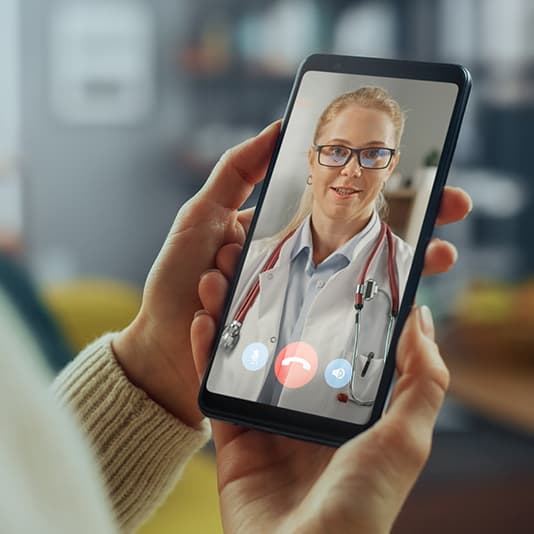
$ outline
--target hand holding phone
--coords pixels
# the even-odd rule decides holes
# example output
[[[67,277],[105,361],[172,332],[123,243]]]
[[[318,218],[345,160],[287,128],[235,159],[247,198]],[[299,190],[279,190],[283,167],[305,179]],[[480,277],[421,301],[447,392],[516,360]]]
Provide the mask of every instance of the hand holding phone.
[[[305,61],[297,76],[280,135],[239,265],[232,283],[209,368],[199,398],[204,414],[327,444],[339,444],[373,424],[382,412],[395,364],[394,351],[422,269],[425,249],[430,239],[469,90],[469,77],[464,68],[454,66],[332,56],[312,56]],[[386,187],[396,171],[414,178],[424,155],[437,148],[442,157],[431,181],[392,191]]]
[[[224,530],[230,532],[248,532],[258,530],[289,532],[321,532],[326,531],[389,532],[429,453],[433,427],[448,384],[448,374],[433,339],[433,326],[428,310],[414,309],[405,326],[398,347],[399,380],[392,404],[386,415],[369,430],[338,449],[232,425],[214,420],[211,425],[216,449],[220,503]],[[192,333],[193,349],[200,378],[206,368],[212,343],[216,333],[216,318],[221,312],[228,283],[222,272],[211,272],[203,278],[201,294],[206,313],[199,314],[193,323]]]

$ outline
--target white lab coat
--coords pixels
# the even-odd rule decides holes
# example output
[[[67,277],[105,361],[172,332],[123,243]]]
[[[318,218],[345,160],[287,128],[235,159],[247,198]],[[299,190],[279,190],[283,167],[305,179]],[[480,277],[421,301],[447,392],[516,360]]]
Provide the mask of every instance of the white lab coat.
[[[275,267],[260,274],[261,269],[277,244],[271,239],[252,241],[227,321],[227,325],[233,319],[243,299],[259,274],[260,290],[242,325],[239,342],[230,353],[219,347],[207,382],[208,390],[221,394],[256,401],[261,390],[275,354],[290,268],[290,256],[298,231],[282,247],[279,258]],[[302,388],[283,388],[277,406],[361,424],[367,422],[372,407],[337,400],[338,393],[349,393],[349,385],[336,390],[326,383],[324,375],[326,366],[334,359],[344,358],[352,363],[355,328],[354,293],[364,265],[380,233],[380,224],[375,224],[356,246],[350,264],[332,276],[317,295],[311,307],[300,339],[315,348],[318,356],[318,368],[312,380]],[[360,318],[361,324],[359,354],[354,373],[360,373],[370,351],[376,355],[371,361],[364,379],[355,383],[355,392],[361,391],[362,399],[374,397],[384,364],[383,358],[390,303],[385,296],[379,294],[373,301],[366,302]],[[399,237],[394,235],[396,247],[396,266],[401,299],[403,294],[413,255],[411,247]],[[385,239],[368,271],[367,278],[374,278],[391,299],[387,268],[388,248]],[[261,370],[249,371],[242,364],[243,349],[252,342],[262,342],[269,350],[269,360]]]

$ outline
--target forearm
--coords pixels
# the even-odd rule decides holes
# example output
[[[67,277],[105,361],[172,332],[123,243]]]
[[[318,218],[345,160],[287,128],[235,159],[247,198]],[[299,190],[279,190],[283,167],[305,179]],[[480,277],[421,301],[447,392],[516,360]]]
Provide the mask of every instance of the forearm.
[[[190,456],[207,442],[209,431],[207,423],[203,422],[200,430],[191,428],[181,422],[153,401],[141,390],[132,385],[115,359],[111,347],[112,335],[107,335],[86,348],[55,380],[54,385],[58,398],[74,412],[91,442],[107,485],[109,494],[118,520],[123,530],[132,530],[144,521],[174,486]]]

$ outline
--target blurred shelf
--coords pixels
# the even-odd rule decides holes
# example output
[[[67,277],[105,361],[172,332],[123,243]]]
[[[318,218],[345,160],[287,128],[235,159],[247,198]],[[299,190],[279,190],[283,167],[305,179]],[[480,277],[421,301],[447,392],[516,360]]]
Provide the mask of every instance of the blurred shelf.
[[[260,74],[256,75],[248,74],[242,74],[235,76],[227,71],[226,73],[197,75],[189,78],[189,81],[194,84],[196,89],[200,89],[204,88],[211,91],[215,90],[223,90],[225,87],[232,91],[237,90],[241,91],[250,90],[259,90],[270,91],[277,90],[282,91],[288,95],[293,82],[293,78],[285,77],[273,77],[267,74]]]
[[[288,73],[279,72],[267,69],[253,68],[249,68],[237,63],[221,68],[210,68],[206,67],[194,68],[185,66],[181,69],[187,76],[188,81],[199,86],[205,85],[207,89],[213,89],[215,83],[218,90],[222,85],[234,89],[238,86],[240,90],[248,88],[254,88],[265,86],[271,88],[274,86],[282,88],[286,90],[291,87],[294,77],[294,72]]]

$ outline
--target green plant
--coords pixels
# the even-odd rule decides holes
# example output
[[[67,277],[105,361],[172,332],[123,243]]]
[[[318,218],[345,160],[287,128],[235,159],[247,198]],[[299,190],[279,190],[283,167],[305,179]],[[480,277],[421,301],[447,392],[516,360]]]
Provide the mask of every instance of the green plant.
[[[423,163],[425,167],[436,166],[438,165],[439,160],[440,156],[440,152],[437,148],[433,148],[425,155],[423,159]]]

